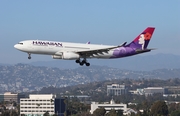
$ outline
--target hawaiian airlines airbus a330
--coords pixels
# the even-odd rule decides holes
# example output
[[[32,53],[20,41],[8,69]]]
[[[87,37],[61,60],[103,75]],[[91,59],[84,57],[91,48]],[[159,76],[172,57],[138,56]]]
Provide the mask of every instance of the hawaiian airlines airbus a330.
[[[90,64],[87,60],[87,59],[94,58],[111,59],[116,58],[120,58],[135,55],[142,53],[149,52],[152,50],[147,48],[149,42],[151,38],[155,28],[151,27],[148,27],[130,43],[126,45],[126,43],[125,41],[122,45],[116,46],[105,45],[89,44],[89,42],[85,44],[81,43],[77,43],[61,42],[54,41],[36,40],[28,40],[22,41],[15,45],[13,46],[17,49],[24,52],[28,53],[28,59],[31,59],[31,54],[39,54],[52,55],[52,58],[55,59],[71,60],[75,60],[75,62],[80,64],[81,66],[85,64],[86,66],[90,66]]]

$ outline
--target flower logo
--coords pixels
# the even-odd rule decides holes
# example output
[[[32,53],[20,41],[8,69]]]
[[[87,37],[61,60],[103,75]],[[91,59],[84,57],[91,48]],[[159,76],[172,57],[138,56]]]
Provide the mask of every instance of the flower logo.
[[[144,39],[146,40],[150,40],[150,39],[152,35],[150,33],[146,33],[145,35],[144,33]]]

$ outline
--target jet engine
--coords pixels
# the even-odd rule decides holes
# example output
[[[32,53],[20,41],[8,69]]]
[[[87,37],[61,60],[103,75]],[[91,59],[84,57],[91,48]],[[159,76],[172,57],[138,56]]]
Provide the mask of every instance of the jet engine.
[[[52,58],[55,59],[62,59],[62,56],[56,55],[52,55]]]
[[[70,52],[63,52],[62,59],[67,60],[75,60],[80,58],[80,55],[76,53]]]

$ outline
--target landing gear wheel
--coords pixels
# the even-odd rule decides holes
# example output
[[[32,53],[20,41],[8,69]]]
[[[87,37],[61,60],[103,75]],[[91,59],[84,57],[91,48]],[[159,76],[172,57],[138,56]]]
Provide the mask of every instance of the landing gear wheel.
[[[30,55],[28,58],[29,59],[31,59]]]
[[[86,63],[86,66],[90,66],[90,63]]]
[[[85,64],[86,62],[86,60],[82,60],[82,63]]]
[[[81,67],[82,66],[85,64],[81,62],[79,63]]]
[[[80,60],[79,59],[74,62],[79,63],[80,63]]]
[[[83,66],[85,63],[86,66],[90,66],[90,62],[89,64],[86,59],[85,57],[82,61],[79,59],[78,59],[74,62],[79,63],[80,66]]]

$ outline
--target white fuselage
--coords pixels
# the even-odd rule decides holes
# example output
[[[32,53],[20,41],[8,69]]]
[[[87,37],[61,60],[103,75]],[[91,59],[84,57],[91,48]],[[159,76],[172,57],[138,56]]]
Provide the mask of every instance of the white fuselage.
[[[89,44],[76,43],[64,42],[51,41],[37,40],[25,40],[27,41],[22,41],[15,45],[14,47],[19,50],[27,53],[36,54],[53,55],[60,55],[64,52],[70,52],[87,51],[99,49],[102,49],[110,47],[116,47],[114,46],[105,45]],[[102,53],[104,54],[98,54],[87,58],[110,58],[114,52],[111,50],[107,52]]]

